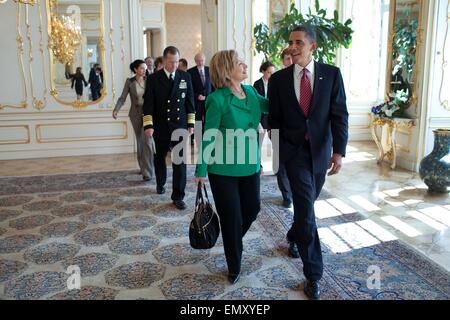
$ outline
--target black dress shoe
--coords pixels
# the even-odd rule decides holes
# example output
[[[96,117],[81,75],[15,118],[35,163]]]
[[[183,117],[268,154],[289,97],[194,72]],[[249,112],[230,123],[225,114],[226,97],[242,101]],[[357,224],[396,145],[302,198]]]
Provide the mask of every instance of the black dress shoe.
[[[292,201],[287,199],[283,199],[283,204],[282,202],[283,207],[287,208],[291,208],[292,206]]]
[[[228,277],[228,281],[232,284],[236,284],[240,277],[240,275],[238,272],[237,274],[233,273],[229,273],[227,279]]]
[[[308,298],[312,300],[318,300],[320,297],[321,292],[320,289],[319,282],[317,281],[312,281],[306,280],[304,288],[304,291]]]
[[[146,181],[150,181],[151,179],[151,178],[147,176],[143,176],[143,180]]]
[[[163,194],[167,191],[166,190],[164,186],[162,187],[157,186],[157,193],[159,194]]]
[[[295,258],[300,258],[300,255],[296,243],[287,239],[288,243],[288,253],[290,257]]]
[[[184,201],[182,200],[177,200],[173,201],[174,205],[179,209],[182,210],[186,209],[187,206],[186,205]]]

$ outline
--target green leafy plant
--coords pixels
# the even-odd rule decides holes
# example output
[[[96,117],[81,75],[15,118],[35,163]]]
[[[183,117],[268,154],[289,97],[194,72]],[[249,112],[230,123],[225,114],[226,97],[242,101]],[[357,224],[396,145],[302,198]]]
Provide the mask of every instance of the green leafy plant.
[[[418,19],[409,19],[409,10],[405,10],[402,18],[398,19],[394,26],[394,30],[395,36],[393,40],[392,53],[392,74],[389,99],[383,103],[372,108],[372,113],[380,117],[390,118],[395,117],[409,117],[407,110],[410,105],[410,99],[412,95],[412,86],[411,82],[413,79],[415,63],[416,63],[416,43],[418,23]]]
[[[326,18],[326,10],[320,8],[319,1],[315,0],[315,7],[317,14],[312,14],[310,10],[305,16],[298,12],[294,4],[291,4],[289,12],[285,15],[283,19],[274,22],[271,30],[265,23],[258,24],[254,28],[254,34],[256,42],[255,47],[255,51],[264,54],[266,60],[271,60],[278,68],[281,64],[280,57],[281,53],[288,43],[290,32],[295,26],[302,25],[311,27],[316,31],[318,47],[314,54],[315,59],[321,62],[334,65],[336,56],[336,49],[342,46],[346,48],[350,47],[353,31],[351,27],[352,20],[349,19],[343,24],[339,22],[338,12],[335,9],[333,18]]]
[[[413,81],[414,68],[416,63],[416,43],[418,23],[418,19],[408,19],[409,15],[409,10],[405,10],[403,19],[399,19],[396,23],[394,29],[395,35],[393,43],[393,51],[392,80],[392,86],[391,88],[393,92],[406,91],[409,93],[408,98],[409,99],[412,93],[412,88],[411,81]]]

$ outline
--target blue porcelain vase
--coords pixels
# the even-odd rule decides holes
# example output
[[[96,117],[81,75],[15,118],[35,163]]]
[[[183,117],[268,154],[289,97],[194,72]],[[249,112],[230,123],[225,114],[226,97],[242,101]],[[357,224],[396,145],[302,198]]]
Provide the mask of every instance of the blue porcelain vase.
[[[447,187],[450,187],[450,129],[439,129],[433,130],[434,134],[434,147],[431,153],[422,159],[419,169],[420,177],[428,187],[429,192],[436,193],[444,193],[448,192]]]

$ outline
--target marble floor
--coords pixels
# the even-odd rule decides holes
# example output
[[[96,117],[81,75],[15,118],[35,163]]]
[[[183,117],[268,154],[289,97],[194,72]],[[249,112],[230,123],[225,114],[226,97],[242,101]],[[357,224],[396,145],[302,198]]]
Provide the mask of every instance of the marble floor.
[[[449,194],[431,195],[427,193],[427,188],[422,182],[418,174],[398,168],[391,170],[388,163],[376,164],[377,147],[372,141],[350,142],[341,172],[337,175],[327,178],[325,187],[335,198],[316,202],[316,213],[318,220],[333,216],[347,214],[358,211],[367,218],[361,222],[366,230],[372,229],[373,234],[379,234],[379,239],[393,240],[399,239],[408,244],[449,271],[450,271],[450,201]],[[115,155],[105,155],[0,161],[0,177],[13,176],[28,176],[137,169],[135,154],[117,154]],[[332,231],[348,243],[348,248],[341,246],[334,248],[332,239],[327,239],[328,230],[319,230],[322,242],[337,252],[370,244],[370,240],[358,235],[359,226],[350,223],[336,228],[330,227]],[[266,161],[264,167],[270,167]]]

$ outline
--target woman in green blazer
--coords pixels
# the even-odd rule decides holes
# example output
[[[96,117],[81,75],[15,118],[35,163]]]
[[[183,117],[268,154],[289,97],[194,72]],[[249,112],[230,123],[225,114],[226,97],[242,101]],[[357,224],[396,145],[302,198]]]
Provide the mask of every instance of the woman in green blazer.
[[[204,183],[207,172],[220,222],[225,254],[229,272],[228,279],[233,285],[239,280],[243,247],[242,239],[259,213],[260,209],[260,149],[258,143],[258,126],[262,113],[268,113],[268,100],[258,94],[256,90],[251,86],[241,84],[247,77],[247,65],[242,61],[234,50],[226,50],[215,53],[210,64],[210,75],[213,86],[217,89],[206,99],[206,108],[205,129],[195,174],[197,183]]]

